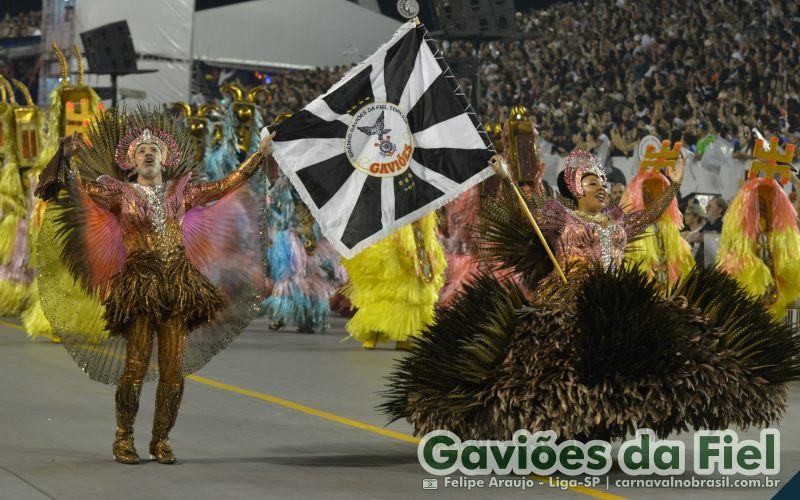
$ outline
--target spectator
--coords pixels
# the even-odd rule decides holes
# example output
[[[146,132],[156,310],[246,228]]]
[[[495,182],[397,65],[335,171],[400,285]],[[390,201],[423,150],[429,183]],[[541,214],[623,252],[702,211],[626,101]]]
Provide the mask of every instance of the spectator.
[[[684,231],[681,232],[681,236],[692,245],[692,254],[697,263],[703,257],[700,253],[702,246],[702,236],[701,232],[706,222],[706,213],[702,206],[697,203],[689,203],[684,212]]]
[[[697,146],[701,156],[716,133],[746,146],[750,128],[757,127],[767,136],[783,127],[795,133],[800,132],[800,122],[793,123],[790,116],[800,116],[800,74],[795,69],[800,61],[800,52],[794,20],[800,9],[792,2],[776,2],[772,8],[780,15],[764,16],[757,4],[743,0],[724,3],[667,3],[645,0],[634,5],[609,0],[594,2],[579,0],[575,2],[560,2],[545,9],[519,13],[516,18],[519,30],[532,33],[532,40],[487,43],[477,51],[471,42],[451,41],[444,48],[446,57],[465,57],[476,53],[482,60],[483,115],[490,123],[505,120],[509,106],[520,104],[537,110],[536,117],[542,137],[554,144],[554,150],[567,152],[579,146],[603,144],[598,135],[579,135],[590,118],[610,112],[609,121],[596,124],[611,141],[614,155],[631,155],[639,138],[649,133],[665,138],[677,131],[685,135],[685,147]],[[764,32],[785,33],[765,40]]]
[[[715,140],[716,130],[712,127],[710,130],[707,122],[700,122],[697,126],[698,130],[706,134],[697,141],[695,152],[695,161],[701,161],[704,154],[709,145]]]
[[[609,206],[618,205],[624,193],[625,187],[622,183],[616,182],[611,185],[609,200]]]
[[[0,22],[0,38],[15,38],[41,35],[41,11],[32,11],[18,14],[12,17],[8,12]]]
[[[709,201],[706,208],[707,222],[703,227],[701,231],[704,232],[717,232],[721,233],[722,229],[722,220],[726,211],[727,211],[728,205],[726,201],[720,196],[713,196]]]

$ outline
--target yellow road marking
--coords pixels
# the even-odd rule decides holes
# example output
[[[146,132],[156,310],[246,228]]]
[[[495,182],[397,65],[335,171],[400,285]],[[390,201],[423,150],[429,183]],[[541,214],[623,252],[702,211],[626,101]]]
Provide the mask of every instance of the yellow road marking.
[[[420,438],[376,426],[320,410],[295,402],[255,391],[234,386],[200,376],[192,374],[186,376],[186,378],[211,387],[260,400],[313,416],[355,428],[371,432],[394,439],[416,445],[420,442]],[[628,500],[624,497],[582,486],[568,487],[568,489],[574,492],[605,500]],[[0,324],[20,331],[25,332],[24,328],[15,324],[0,320]],[[533,475],[529,476],[540,481],[546,481],[547,477]]]
[[[20,331],[27,333],[24,328],[23,328],[19,325],[1,320],[0,321],[0,325],[19,330]]]
[[[187,378],[200,383],[216,388],[261,400],[300,412],[345,425],[379,434],[388,437],[413,444],[418,444],[419,439],[409,435],[393,431],[323,411],[285,399],[254,391],[233,386],[220,382],[196,375],[188,375]]]

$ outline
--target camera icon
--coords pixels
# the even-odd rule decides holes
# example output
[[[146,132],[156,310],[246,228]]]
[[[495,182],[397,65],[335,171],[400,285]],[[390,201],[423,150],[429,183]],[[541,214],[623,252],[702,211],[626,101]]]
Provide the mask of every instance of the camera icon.
[[[434,478],[426,478],[428,479],[423,479],[422,485],[423,489],[428,490],[437,490],[438,488],[438,480]]]

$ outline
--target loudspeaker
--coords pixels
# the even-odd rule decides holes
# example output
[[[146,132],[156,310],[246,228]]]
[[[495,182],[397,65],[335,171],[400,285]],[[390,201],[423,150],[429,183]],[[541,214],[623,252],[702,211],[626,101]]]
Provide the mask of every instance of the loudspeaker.
[[[127,21],[120,21],[96,28],[79,34],[83,44],[89,67],[92,73],[109,74],[129,74],[137,71],[136,57]]]
[[[450,32],[512,32],[516,31],[514,0],[431,0],[433,5],[433,14],[438,30]]]

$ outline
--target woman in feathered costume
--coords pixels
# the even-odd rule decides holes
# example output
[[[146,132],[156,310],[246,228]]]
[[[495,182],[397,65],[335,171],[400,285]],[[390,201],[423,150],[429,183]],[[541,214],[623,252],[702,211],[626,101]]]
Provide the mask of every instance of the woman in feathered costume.
[[[629,263],[637,266],[660,285],[665,290],[676,285],[680,279],[688,275],[695,266],[690,245],[679,235],[683,222],[678,206],[677,198],[673,198],[668,207],[656,221],[645,229],[640,237],[629,243],[626,249],[625,256]],[[669,180],[659,172],[649,170],[640,172],[631,180],[624,193],[620,204],[626,211],[643,212],[670,186]]]
[[[486,275],[474,279],[449,307],[438,309],[436,321],[417,342],[392,375],[383,409],[393,419],[409,419],[417,434],[445,428],[465,439],[509,439],[517,429],[554,431],[561,440],[622,439],[640,428],[652,428],[659,437],[690,428],[726,429],[730,426],[769,425],[785,411],[788,381],[800,378],[800,344],[796,332],[776,321],[731,278],[717,270],[693,271],[669,297],[641,270],[623,264],[625,244],[661,216],[677,192],[684,171],[682,162],[672,171],[672,183],[646,211],[625,214],[618,206],[605,209],[604,172],[595,156],[585,152],[571,153],[559,183],[565,202],[532,198],[528,204],[566,277],[566,284],[545,255],[543,248],[512,196],[505,196],[483,206],[478,230],[483,248],[495,255],[500,265],[525,275],[525,287]]]
[[[800,297],[800,235],[796,221],[797,214],[789,198],[778,183],[773,178],[755,178],[747,181],[740,189],[725,215],[716,262],[725,271],[733,276],[754,296],[759,298],[776,318],[783,318],[788,305]]]
[[[39,241],[40,259],[38,268],[43,310],[73,357],[92,379],[117,385],[115,400],[117,428],[113,451],[116,461],[129,464],[140,461],[133,442],[133,428],[143,381],[159,377],[150,456],[162,464],[176,461],[167,437],[176,420],[183,393],[183,376],[200,368],[235,337],[254,316],[263,297],[265,280],[259,234],[258,201],[246,185],[247,179],[257,173],[269,148],[270,136],[265,137],[258,150],[233,173],[219,181],[193,183],[191,140],[167,115],[141,110],[134,113],[109,112],[100,117],[88,134],[92,147],[84,147],[72,158],[77,135],[70,136],[42,174],[36,194],[55,203],[48,208]],[[105,327],[100,336],[77,330],[71,325],[70,296],[52,282],[53,259],[66,264],[86,293],[102,302],[104,313],[95,319]],[[42,247],[55,241],[63,243],[58,256],[43,252]],[[151,362],[155,342],[157,358]],[[67,190],[66,197],[58,194],[62,188]]]
[[[272,321],[271,328],[276,330],[288,325],[295,325],[300,333],[324,332],[328,328],[330,309],[329,300],[339,286],[347,280],[342,268],[338,264],[338,256],[328,241],[322,236],[320,228],[286,177],[281,174],[270,190],[268,200],[270,211],[269,233],[271,244],[267,254],[273,287],[270,297],[262,303],[262,312]]]
[[[438,299],[438,294],[443,284],[446,262],[437,235],[437,222],[435,213],[430,213],[415,223],[407,225],[350,259],[342,261],[351,282],[341,291],[358,310],[346,325],[346,331],[368,349],[373,349],[378,342],[383,343],[395,342],[398,349],[406,348],[410,338],[422,335],[424,326],[433,320],[434,307]]]

